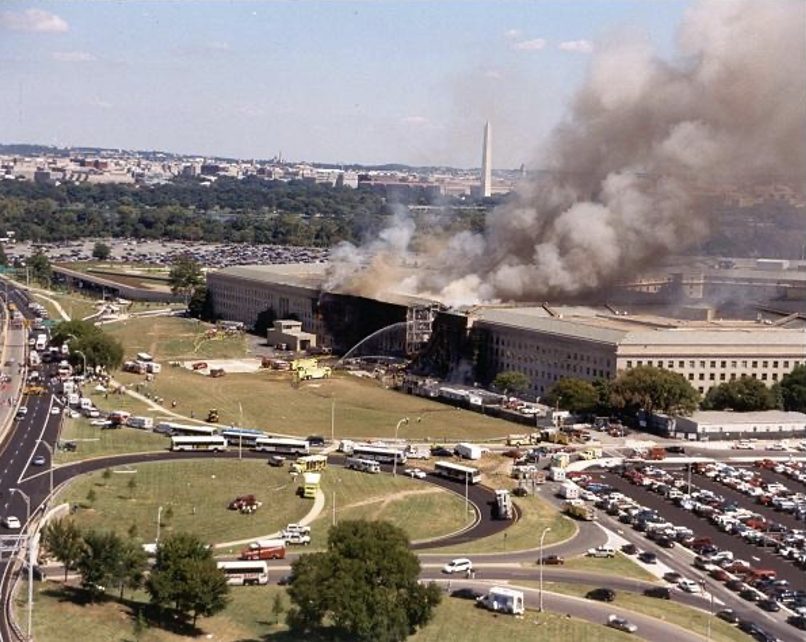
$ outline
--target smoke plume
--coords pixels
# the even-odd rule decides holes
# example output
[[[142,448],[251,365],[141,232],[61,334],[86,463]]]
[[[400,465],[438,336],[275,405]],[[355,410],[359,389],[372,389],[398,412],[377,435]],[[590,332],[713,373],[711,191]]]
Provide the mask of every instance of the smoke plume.
[[[368,295],[390,290],[435,297],[454,305],[491,301],[535,300],[595,291],[701,239],[708,232],[708,217],[694,207],[697,195],[714,186],[760,180],[786,180],[803,190],[806,165],[806,5],[798,0],[704,0],[687,13],[679,33],[679,55],[673,63],[654,57],[646,42],[612,42],[599,45],[586,82],[574,100],[567,120],[556,130],[541,166],[551,170],[519,188],[511,201],[488,214],[483,232],[446,235],[415,228],[413,222],[400,214],[379,239],[363,247],[343,246],[336,253],[330,286]],[[418,237],[423,245],[415,249],[411,243]]]

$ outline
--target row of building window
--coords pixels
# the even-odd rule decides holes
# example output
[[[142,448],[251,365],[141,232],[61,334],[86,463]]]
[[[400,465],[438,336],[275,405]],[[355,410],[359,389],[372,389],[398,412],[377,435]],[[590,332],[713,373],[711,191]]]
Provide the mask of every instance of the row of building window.
[[[707,367],[712,369],[717,368],[717,362],[720,369],[727,369],[730,362],[730,368],[734,369],[741,368],[745,369],[749,367],[758,368],[760,363],[762,368],[769,368],[771,362],[773,370],[781,368],[788,371],[792,362],[794,368],[802,363],[798,360],[791,361],[787,360],[719,360],[698,360],[677,360],[677,368],[681,369],[685,368],[688,362],[688,369],[694,369],[698,367],[703,370]],[[673,369],[675,362],[674,360],[651,360],[640,360],[626,360],[626,366],[628,369],[634,366],[642,366],[642,365]]]
[[[565,349],[546,347],[530,342],[523,342],[512,340],[498,336],[494,336],[493,341],[495,353],[499,354],[499,348],[508,348],[512,350],[516,350],[530,356],[541,355],[547,355],[557,359],[561,359],[569,361],[577,361],[588,362],[594,364],[607,361],[607,357],[602,357],[585,353],[572,352]]]

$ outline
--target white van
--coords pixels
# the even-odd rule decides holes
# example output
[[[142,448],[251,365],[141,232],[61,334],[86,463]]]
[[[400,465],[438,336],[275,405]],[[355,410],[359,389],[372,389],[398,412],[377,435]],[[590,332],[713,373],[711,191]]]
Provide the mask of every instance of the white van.
[[[473,565],[470,559],[466,558],[457,558],[444,565],[442,572],[448,574],[453,574],[459,572],[473,571]]]

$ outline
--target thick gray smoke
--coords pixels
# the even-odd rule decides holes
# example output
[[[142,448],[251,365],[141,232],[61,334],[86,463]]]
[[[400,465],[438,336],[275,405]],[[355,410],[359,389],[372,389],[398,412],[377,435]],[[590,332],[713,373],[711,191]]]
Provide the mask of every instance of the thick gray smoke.
[[[587,82],[576,97],[567,120],[555,133],[542,166],[553,170],[535,183],[521,186],[512,202],[489,213],[482,234],[464,233],[445,238],[415,230],[410,220],[400,219],[376,241],[364,247],[343,246],[334,256],[336,268],[330,285],[371,295],[386,290],[433,296],[455,305],[488,301],[533,300],[592,291],[605,286],[703,238],[708,229],[708,218],[695,207],[697,195],[714,186],[760,180],[785,180],[803,189],[806,169],[806,5],[799,0],[704,0],[687,13],[679,35],[680,58],[672,63],[655,58],[646,43],[604,43],[591,66]],[[414,263],[419,267],[405,278],[399,266]],[[419,235],[426,243],[414,253],[410,241]]]

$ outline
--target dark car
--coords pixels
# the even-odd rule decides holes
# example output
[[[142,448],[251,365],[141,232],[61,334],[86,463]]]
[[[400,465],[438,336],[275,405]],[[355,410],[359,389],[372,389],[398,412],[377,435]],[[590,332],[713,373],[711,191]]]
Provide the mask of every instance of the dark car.
[[[765,611],[770,612],[780,612],[781,608],[780,604],[774,600],[770,599],[763,599],[758,602],[758,607]]]
[[[315,447],[325,446],[326,442],[324,437],[319,435],[311,435],[307,437],[306,436],[306,440],[310,446],[317,446]]]
[[[451,592],[450,596],[455,598],[472,600],[476,600],[483,596],[484,594],[471,588],[460,588]]]
[[[641,561],[647,564],[653,564],[657,562],[657,556],[655,553],[648,551],[643,551],[638,557]]]
[[[741,591],[745,586],[744,581],[737,579],[731,579],[726,582],[725,585],[726,588],[734,592]]]
[[[597,588],[586,593],[585,597],[589,599],[606,602],[610,602],[614,601],[616,597],[616,593],[612,589],[606,588]]]
[[[643,593],[645,596],[662,599],[671,599],[671,593],[669,589],[665,587],[653,587],[646,589]]]
[[[675,445],[671,445],[673,446],[668,446],[665,448],[666,452],[673,454],[685,454],[685,449],[683,446]]]
[[[740,597],[750,602],[758,602],[760,598],[756,590],[750,588],[746,588],[739,592]]]
[[[806,616],[791,616],[786,620],[789,624],[801,630],[806,630]]]
[[[663,579],[668,582],[676,584],[682,579],[682,574],[672,571],[664,574]]]
[[[268,458],[267,462],[269,466],[276,467],[283,467],[286,460],[284,456],[279,455],[275,455]]]
[[[432,456],[445,457],[449,457],[453,456],[453,452],[449,449],[444,447],[434,447],[431,451]]]
[[[528,495],[528,489],[522,486],[519,486],[514,489],[513,488],[512,495],[513,495],[517,497],[524,497]]]
[[[565,560],[561,556],[553,555],[542,558],[539,563],[546,565],[563,565]]]
[[[294,576],[290,574],[286,575],[279,578],[277,583],[281,586],[286,586],[292,584],[294,580]]]
[[[638,551],[637,546],[631,543],[627,543],[622,546],[621,550],[624,554],[631,555],[635,555]]]
[[[657,540],[657,544],[662,547],[671,549],[675,547],[675,541],[667,537],[662,537]]]
[[[742,631],[751,635],[754,635],[756,632],[761,630],[759,626],[755,622],[749,621],[751,620],[740,619],[738,623],[738,628]]]
[[[739,622],[739,618],[736,614],[732,609],[723,609],[716,613],[717,618],[731,624],[735,624]]]

